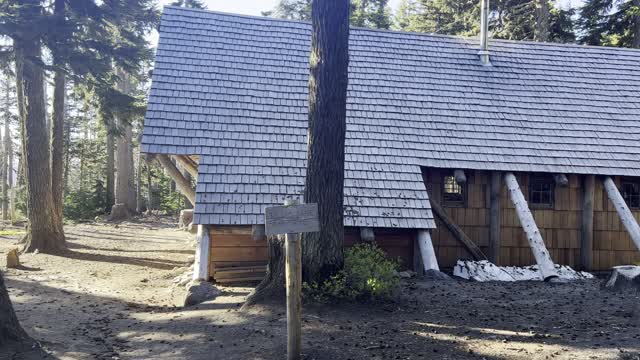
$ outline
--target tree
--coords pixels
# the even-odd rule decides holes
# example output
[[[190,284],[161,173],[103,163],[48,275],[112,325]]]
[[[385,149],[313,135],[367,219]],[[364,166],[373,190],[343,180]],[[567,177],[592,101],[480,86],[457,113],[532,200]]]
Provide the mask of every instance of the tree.
[[[170,4],[172,6],[176,6],[189,8],[202,9],[206,9],[206,6],[202,1],[198,0],[177,0]]]
[[[350,23],[354,26],[382,29],[389,29],[392,23],[391,12],[388,6],[388,0],[351,0],[350,9]],[[307,21],[311,20],[311,12],[312,0],[281,0],[273,10],[261,12],[263,16],[267,16],[292,20],[296,20]]]
[[[308,142],[307,169],[304,198],[307,203],[318,202],[321,231],[317,233],[304,234],[302,241],[303,280],[307,282],[321,282],[341,269],[343,264],[344,226],[343,222],[344,146],[346,126],[346,104],[348,69],[349,1],[345,0],[327,1],[317,0],[312,3],[312,32],[310,57]],[[284,293],[284,250],[282,240],[273,237],[268,240],[269,263],[266,276],[247,300],[245,305],[250,305],[270,297],[281,297]]]
[[[419,31],[417,25],[419,20],[418,19],[419,14],[418,5],[415,0],[401,0],[395,13],[393,19],[393,28],[396,30],[408,31],[415,32]]]
[[[126,209],[125,213],[131,214],[136,212],[136,198],[133,173],[133,133],[130,119],[119,118],[117,122],[120,134],[117,139],[116,152],[116,161],[115,206],[122,206]],[[131,80],[129,76],[119,70],[118,75],[120,79],[120,90],[127,95],[131,92]]]
[[[32,347],[35,343],[21,326],[18,320],[14,310],[5,285],[2,272],[0,272],[0,349],[11,349],[22,348],[21,351]]]
[[[579,10],[578,26],[582,34],[579,40],[582,44],[640,48],[640,0],[587,0]]]

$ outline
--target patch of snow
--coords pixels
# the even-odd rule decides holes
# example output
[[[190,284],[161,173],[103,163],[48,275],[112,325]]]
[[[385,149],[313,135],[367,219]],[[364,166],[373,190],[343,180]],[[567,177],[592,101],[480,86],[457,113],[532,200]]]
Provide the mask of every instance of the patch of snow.
[[[500,267],[486,260],[478,261],[459,260],[454,268],[453,275],[464,279],[482,282],[491,281],[520,281],[543,280],[537,265],[522,267],[508,266]],[[595,278],[591,273],[575,271],[570,266],[555,264],[556,269],[559,275],[559,279],[566,280],[581,280]]]

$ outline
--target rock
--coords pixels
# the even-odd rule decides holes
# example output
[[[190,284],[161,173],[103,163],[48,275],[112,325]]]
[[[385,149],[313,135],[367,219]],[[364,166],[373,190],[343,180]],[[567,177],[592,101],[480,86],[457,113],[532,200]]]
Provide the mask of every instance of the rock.
[[[431,269],[426,271],[423,277],[425,280],[438,281],[449,281],[453,280],[446,274],[440,271]]]
[[[401,278],[411,278],[415,276],[417,274],[413,271],[407,270],[408,271],[404,271],[398,272],[398,276]]]
[[[214,299],[222,293],[219,289],[209,282],[199,280],[195,280],[189,286],[185,297],[184,304],[185,307],[195,305],[207,301]]]
[[[117,203],[112,206],[111,212],[109,216],[109,220],[112,221],[124,220],[130,217],[129,211],[124,203]]]
[[[13,248],[15,249],[10,250],[7,255],[6,263],[7,268],[17,268],[21,265],[20,264],[18,253],[18,248]]]
[[[604,288],[609,290],[618,291],[630,290],[640,291],[640,266],[626,265],[624,266],[617,266],[613,267],[609,278],[604,284]]]
[[[190,223],[191,224],[193,220],[194,209],[184,209],[180,211],[179,220],[179,228],[183,229],[187,229]]]

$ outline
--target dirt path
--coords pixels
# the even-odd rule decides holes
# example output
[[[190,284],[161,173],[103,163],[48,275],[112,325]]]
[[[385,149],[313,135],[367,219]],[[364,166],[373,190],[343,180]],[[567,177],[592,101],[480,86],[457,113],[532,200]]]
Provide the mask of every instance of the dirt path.
[[[185,310],[173,305],[183,294],[173,284],[173,278],[183,272],[193,256],[193,235],[173,230],[173,224],[143,223],[108,225],[76,225],[66,227],[71,251],[63,257],[40,254],[22,256],[25,269],[6,272],[7,284],[19,317],[25,329],[56,357],[63,359],[284,359],[286,329],[284,310],[281,306],[261,307],[244,312],[238,309],[251,287],[227,287],[224,294],[215,300]],[[616,295],[599,290],[599,281],[564,284],[523,283],[511,284],[485,284],[456,281],[440,283],[407,281],[403,284],[403,298],[396,304],[376,305],[304,306],[303,348],[307,359],[611,359],[640,360],[640,314],[638,294]],[[4,254],[15,245],[15,239],[0,238],[0,266],[4,266]]]

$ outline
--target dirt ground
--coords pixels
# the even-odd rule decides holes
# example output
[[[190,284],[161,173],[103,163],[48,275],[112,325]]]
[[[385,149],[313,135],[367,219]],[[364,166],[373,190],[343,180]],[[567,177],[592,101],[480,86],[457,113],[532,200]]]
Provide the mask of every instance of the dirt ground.
[[[72,359],[284,359],[286,328],[284,308],[278,305],[256,307],[246,312],[238,309],[251,287],[223,287],[224,294],[213,301],[189,308],[175,307],[184,291],[172,281],[193,258],[194,235],[175,230],[175,224],[141,220],[117,225],[87,224],[66,226],[70,250],[65,256],[30,254],[22,256],[23,270],[10,269],[5,273],[10,295],[23,326],[51,354],[49,358]],[[607,359],[640,360],[640,295],[631,293],[616,294],[600,290],[600,280],[562,284],[549,284],[537,282],[507,283],[476,283],[463,281],[437,282],[409,280],[403,283],[402,296],[397,303],[382,305],[304,306],[303,351],[306,359]],[[5,253],[16,245],[17,237],[0,237],[0,266],[4,267]],[[0,359],[21,357],[5,353],[0,348]]]

